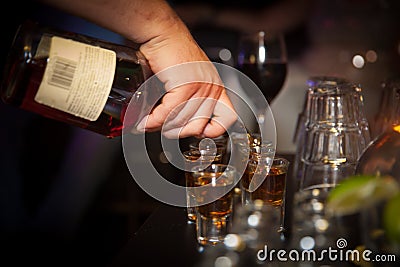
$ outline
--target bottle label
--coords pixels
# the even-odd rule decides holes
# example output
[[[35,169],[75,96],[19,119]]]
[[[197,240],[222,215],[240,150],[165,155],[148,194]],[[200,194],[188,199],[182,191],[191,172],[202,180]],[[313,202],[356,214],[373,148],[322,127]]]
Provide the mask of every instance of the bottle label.
[[[51,37],[49,56],[43,79],[34,100],[37,102],[91,121],[96,121],[100,115],[105,105],[111,90],[115,72],[116,62],[116,54],[114,51],[82,43],[68,39],[57,37]]]

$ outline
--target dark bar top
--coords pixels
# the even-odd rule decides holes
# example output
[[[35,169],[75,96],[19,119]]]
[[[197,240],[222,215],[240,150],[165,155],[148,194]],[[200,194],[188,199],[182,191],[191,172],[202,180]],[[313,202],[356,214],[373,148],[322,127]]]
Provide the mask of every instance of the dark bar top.
[[[154,211],[140,228],[130,239],[109,267],[130,266],[181,266],[190,267],[195,266],[201,259],[204,248],[196,242],[196,229],[194,223],[187,223],[186,208],[176,207],[160,203],[159,207]],[[291,215],[290,208],[292,200],[293,190],[293,183],[291,167],[290,167],[287,178],[286,199],[286,210],[285,221],[286,229],[290,232],[289,228]],[[283,155],[278,155],[287,158],[292,166],[294,158],[294,155]]]
[[[200,259],[201,255],[198,250],[202,248],[197,244],[195,224],[187,222],[186,211],[184,208],[170,206],[161,203],[160,205],[141,227],[127,244],[116,259],[111,266],[192,266]]]

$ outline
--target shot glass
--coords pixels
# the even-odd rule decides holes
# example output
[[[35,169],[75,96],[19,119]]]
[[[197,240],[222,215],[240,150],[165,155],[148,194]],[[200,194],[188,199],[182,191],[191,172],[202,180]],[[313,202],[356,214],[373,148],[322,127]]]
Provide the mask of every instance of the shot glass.
[[[233,220],[232,232],[241,236],[241,240],[246,243],[246,247],[252,250],[255,256],[257,251],[261,249],[266,245],[272,248],[282,248],[283,242],[279,233],[280,223],[280,212],[273,206],[267,205],[261,200],[258,199],[250,204],[244,205],[239,205],[235,207],[235,216]]]
[[[280,212],[280,231],[284,231],[285,202],[286,184],[289,162],[287,159],[280,157],[266,157],[264,156],[254,157],[250,158],[243,176],[241,180],[242,194],[242,205],[253,204],[255,200],[260,200],[267,205],[270,205],[278,208]]]
[[[238,175],[243,175],[242,171],[246,169],[250,158],[261,158],[263,157],[269,159],[273,158],[275,151],[272,141],[266,140],[262,140],[261,134],[257,133],[248,133],[246,134],[238,134],[234,135],[233,140],[232,152],[231,157],[231,161],[238,171]],[[241,202],[242,196],[242,188],[239,182],[236,189],[239,194],[239,202]]]
[[[314,250],[319,253],[320,253],[322,249],[326,249],[329,247],[336,248],[336,240],[340,237],[346,237],[341,235],[339,225],[335,225],[333,221],[326,216],[326,200],[329,194],[329,192],[333,187],[328,185],[324,188],[315,188],[312,190],[302,190],[294,193],[293,214],[291,237],[289,245],[290,249],[298,251],[300,253],[305,250]],[[328,262],[323,262],[324,264],[328,264]]]
[[[196,225],[197,241],[202,245],[214,245],[218,243],[223,242],[225,237],[229,232],[231,226],[232,220],[234,192],[233,193],[236,177],[236,170],[233,166],[222,164],[213,164],[205,168],[199,165],[193,168],[191,173],[195,186],[190,188],[189,191],[195,201],[196,219]]]
[[[364,244],[361,242],[359,225],[360,221],[360,216],[356,215],[332,216],[325,206],[331,190],[336,186],[327,184],[320,187],[315,187],[310,190],[301,190],[295,193],[293,202],[292,215],[291,236],[288,246],[290,250],[296,250],[300,254],[306,251],[313,250],[316,254],[321,256],[318,260],[319,266],[337,266],[348,265],[351,258],[343,259],[339,265],[337,260],[324,255],[324,251],[331,249],[344,249],[343,252],[350,251],[355,251],[358,245]],[[304,266],[313,266],[312,257],[304,260]],[[350,265],[358,265],[356,261]],[[357,260],[356,256],[353,260]]]
[[[183,152],[185,163],[185,184],[187,188],[196,186],[194,179],[189,170],[196,166],[201,166],[205,167],[214,163],[221,163],[222,158],[222,154],[218,153],[215,154],[212,152],[205,150],[200,151],[191,149]],[[187,189],[187,215],[189,222],[195,222],[196,218],[195,201],[193,197]]]

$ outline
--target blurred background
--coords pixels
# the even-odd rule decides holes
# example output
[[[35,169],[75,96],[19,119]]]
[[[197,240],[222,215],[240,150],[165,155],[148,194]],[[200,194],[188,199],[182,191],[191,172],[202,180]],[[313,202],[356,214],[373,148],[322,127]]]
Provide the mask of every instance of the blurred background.
[[[17,108],[0,103],[1,146],[0,161],[0,228],[1,244],[0,261],[12,260],[15,265],[25,261],[47,264],[68,265],[78,262],[101,266],[107,265],[156,207],[160,204],[141,190],[131,177],[124,160],[120,138],[109,139],[88,131],[44,118]],[[238,37],[242,33],[263,29],[284,32],[288,54],[287,76],[280,92],[270,103],[276,123],[278,143],[276,152],[286,154],[294,153],[296,148],[292,140],[298,114],[302,110],[308,77],[319,75],[339,76],[360,84],[363,90],[365,109],[371,128],[379,108],[381,92],[381,83],[385,78],[397,74],[400,69],[400,21],[398,17],[400,10],[400,2],[395,0],[380,0],[364,1],[360,0],[336,1],[309,0],[223,1],[191,1],[175,0],[170,2],[189,27],[196,39],[213,61],[235,65]],[[2,63],[19,21],[27,16],[57,27],[115,42],[126,43],[122,37],[80,19],[28,1],[10,4],[10,10],[3,9],[3,13],[12,14],[10,19],[2,16]],[[149,153],[158,169],[170,177],[181,176],[166,162],[159,145],[160,136],[157,132],[147,136],[153,144]],[[221,49],[229,50],[231,57],[221,57]]]

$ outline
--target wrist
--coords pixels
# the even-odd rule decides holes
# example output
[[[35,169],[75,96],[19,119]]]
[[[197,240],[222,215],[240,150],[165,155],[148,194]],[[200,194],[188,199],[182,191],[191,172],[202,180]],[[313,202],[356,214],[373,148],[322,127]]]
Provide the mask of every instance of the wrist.
[[[140,4],[134,7],[134,10],[130,11],[131,17],[128,18],[128,23],[126,29],[128,31],[125,35],[130,39],[138,43],[145,43],[156,38],[169,35],[174,32],[185,31],[187,30],[185,25],[168,3],[164,1],[153,1],[140,1]]]

